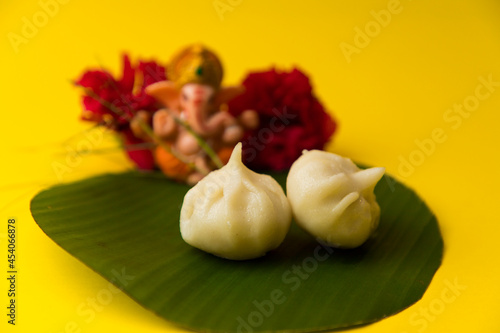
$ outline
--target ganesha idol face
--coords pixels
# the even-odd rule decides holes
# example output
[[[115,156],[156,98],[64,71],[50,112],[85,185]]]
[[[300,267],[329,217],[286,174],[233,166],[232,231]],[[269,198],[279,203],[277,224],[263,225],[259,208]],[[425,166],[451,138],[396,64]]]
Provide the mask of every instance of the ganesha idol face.
[[[209,118],[213,112],[213,102],[215,93],[215,89],[212,86],[195,83],[188,83],[181,88],[180,97],[180,106],[183,111],[187,121],[194,131],[202,135],[206,135],[210,130],[207,126]]]

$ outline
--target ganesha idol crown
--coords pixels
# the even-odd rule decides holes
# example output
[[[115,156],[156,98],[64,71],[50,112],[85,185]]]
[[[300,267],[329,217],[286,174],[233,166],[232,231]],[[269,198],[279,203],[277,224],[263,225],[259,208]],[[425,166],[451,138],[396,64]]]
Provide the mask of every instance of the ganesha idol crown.
[[[168,73],[169,79],[175,83],[179,87],[189,83],[197,83],[212,86],[216,91],[220,87],[223,76],[223,69],[220,61],[214,52],[201,45],[193,45],[184,49],[174,56],[168,67]]]

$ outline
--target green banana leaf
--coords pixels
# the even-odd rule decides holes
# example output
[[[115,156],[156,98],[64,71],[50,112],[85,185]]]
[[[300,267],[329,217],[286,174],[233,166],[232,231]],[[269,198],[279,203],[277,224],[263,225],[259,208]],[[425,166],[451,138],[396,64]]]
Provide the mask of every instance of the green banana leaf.
[[[334,249],[323,245],[294,225],[282,245],[262,258],[239,262],[219,258],[191,247],[182,240],[179,229],[179,216],[183,198],[189,186],[172,182],[160,175],[130,172],[121,174],[108,174],[70,184],[57,186],[41,192],[31,202],[32,215],[43,231],[60,246],[121,289],[140,304],[175,324],[192,330],[210,332],[257,332],[282,331],[299,332],[340,329],[374,322],[399,312],[413,304],[421,298],[442,261],[443,244],[436,218],[422,200],[411,190],[387,175],[378,184],[375,191],[381,210],[381,221],[376,234],[361,247],[351,250]],[[275,179],[284,187],[287,174],[274,174]]]

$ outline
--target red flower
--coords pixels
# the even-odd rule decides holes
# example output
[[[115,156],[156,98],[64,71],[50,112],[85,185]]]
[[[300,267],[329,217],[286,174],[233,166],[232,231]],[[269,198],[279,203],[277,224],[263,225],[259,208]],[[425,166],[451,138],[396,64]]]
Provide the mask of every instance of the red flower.
[[[138,111],[143,110],[153,112],[159,108],[156,100],[145,93],[145,89],[148,85],[166,79],[165,68],[155,62],[147,62],[139,61],[138,67],[133,67],[128,56],[123,55],[123,70],[121,79],[116,79],[108,72],[104,70],[87,70],[75,84],[86,88],[86,93],[82,98],[84,110],[81,116],[84,120],[103,123],[121,133],[126,144],[131,145],[143,143],[144,141],[134,136],[130,130],[130,121]],[[155,166],[152,152],[148,149],[140,150],[127,150],[127,153],[140,169],[153,169]]]
[[[128,123],[138,110],[156,111],[158,107],[156,100],[144,92],[145,87],[157,81],[165,80],[165,68],[154,62],[142,62],[141,60],[136,68],[133,67],[128,56],[124,54],[123,59],[123,71],[121,79],[116,79],[108,72],[104,70],[90,70],[84,73],[80,79],[76,81],[77,85],[87,88],[87,95],[83,97],[84,112],[82,115],[82,119],[97,122],[101,122],[105,120],[113,119],[119,130],[128,128]],[[140,87],[136,90],[136,86],[139,81]]]
[[[298,69],[294,69],[290,72],[278,72],[274,69],[264,72],[250,73],[243,83],[246,89],[245,93],[237,97],[228,103],[230,113],[237,116],[245,110],[252,109],[257,111],[260,117],[260,127],[246,134],[243,143],[243,156],[246,164],[255,169],[262,169],[281,170],[289,168],[292,164],[301,154],[303,149],[322,149],[334,132],[336,127],[335,121],[326,113],[324,108],[314,95],[308,77]]]

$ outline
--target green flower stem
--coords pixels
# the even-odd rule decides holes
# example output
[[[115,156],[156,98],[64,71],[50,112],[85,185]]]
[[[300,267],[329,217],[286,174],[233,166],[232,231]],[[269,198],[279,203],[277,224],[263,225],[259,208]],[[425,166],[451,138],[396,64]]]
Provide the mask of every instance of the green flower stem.
[[[145,143],[129,145],[125,145],[121,143],[117,146],[113,146],[105,148],[95,149],[91,151],[80,152],[82,153],[80,154],[91,154],[95,155],[102,154],[106,154],[111,152],[115,152],[119,149],[123,149],[128,151],[141,150],[152,148],[156,145],[153,143]],[[62,153],[61,151],[60,155],[63,155],[68,153]]]
[[[205,175],[209,174],[206,171],[199,168],[192,162],[188,161],[186,157],[185,157],[181,154],[177,152],[168,145],[166,144],[155,135],[151,127],[140,119],[138,119],[138,123],[142,130],[157,143],[164,149],[171,154],[181,161],[186,164],[191,168],[196,170],[198,172],[203,173],[201,174]]]
[[[220,168],[224,165],[220,159],[213,149],[207,144],[205,140],[201,137],[186,123],[180,119],[172,112],[167,108],[165,108],[170,115],[176,122],[178,124],[186,129],[196,140],[198,144],[205,152],[213,162],[217,168]],[[148,130],[140,124],[142,122],[139,118],[139,123],[141,127],[149,136]],[[151,138],[155,137],[153,131],[149,130]],[[118,92],[118,88],[112,81],[111,83]],[[111,104],[111,106],[107,106],[109,109],[114,108],[114,105]],[[179,158],[182,161],[186,164],[190,164]],[[126,103],[129,104],[126,100],[122,100]],[[201,173],[206,174],[206,171]],[[162,142],[157,140],[160,144]],[[170,150],[169,152],[174,153]],[[174,156],[178,156],[174,154]]]
[[[198,144],[205,152],[216,166],[218,168],[223,167],[223,163],[213,149],[208,145],[204,139],[200,136],[185,122],[175,115],[172,111],[167,108],[165,109],[169,114],[174,119],[176,123],[185,128],[196,140]]]
[[[158,144],[169,153],[174,156],[189,167],[205,175],[207,174],[207,172],[198,168],[194,163],[187,160],[187,158],[175,151],[168,145],[163,142],[155,135],[151,127],[140,119],[138,119],[138,123],[141,128],[152,140]],[[104,106],[109,109],[114,113],[125,118],[130,122],[131,121],[131,117],[115,106],[107,101],[103,99],[99,96],[92,90],[77,83],[75,85],[82,87],[87,95],[94,99]],[[221,167],[223,165],[220,163]]]

